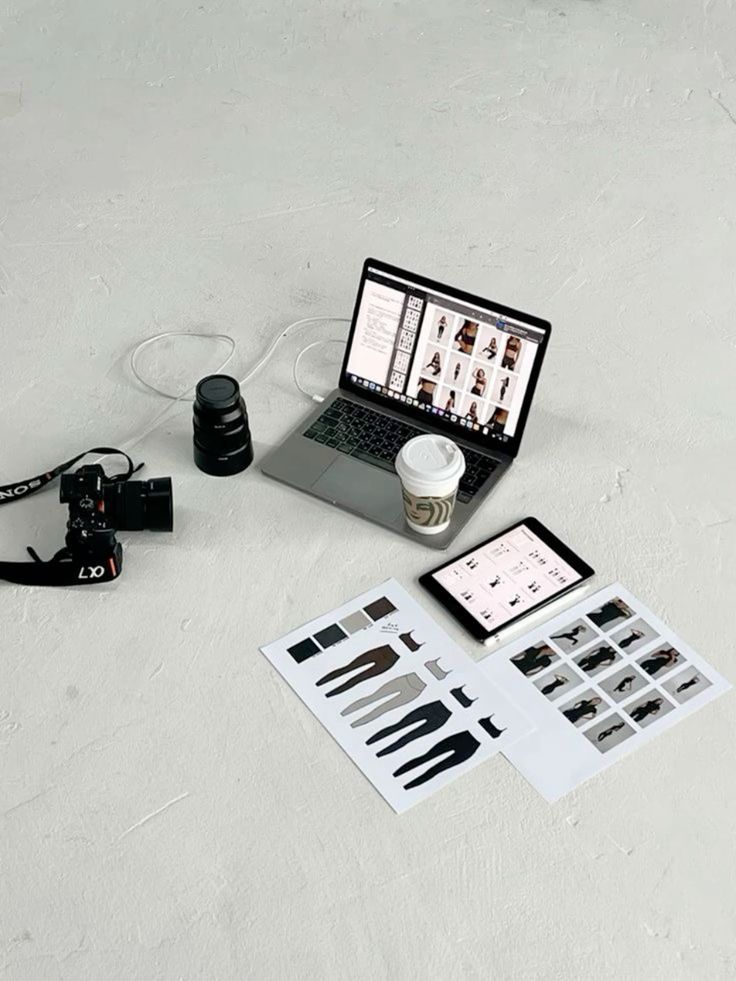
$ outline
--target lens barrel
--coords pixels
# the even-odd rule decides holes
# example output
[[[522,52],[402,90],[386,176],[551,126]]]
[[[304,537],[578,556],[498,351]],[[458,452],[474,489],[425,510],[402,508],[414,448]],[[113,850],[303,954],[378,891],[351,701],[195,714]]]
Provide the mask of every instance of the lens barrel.
[[[211,375],[202,379],[197,386],[193,410],[193,449],[194,461],[199,469],[211,475],[220,476],[236,474],[246,469],[253,460],[253,451],[246,407],[237,381],[226,375]]]
[[[173,528],[173,495],[171,477],[165,477],[139,481],[118,482],[105,485],[104,491],[105,511],[114,527],[122,531],[146,530],[171,532]]]

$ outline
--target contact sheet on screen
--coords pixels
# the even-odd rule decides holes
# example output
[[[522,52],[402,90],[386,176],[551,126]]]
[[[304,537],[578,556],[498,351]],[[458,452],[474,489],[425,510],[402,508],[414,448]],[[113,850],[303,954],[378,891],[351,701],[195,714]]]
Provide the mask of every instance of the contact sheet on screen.
[[[531,723],[504,693],[482,675],[475,664],[439,627],[399,583],[392,579],[261,649],[267,658],[394,809],[400,813],[531,732]]]
[[[548,801],[555,800],[730,688],[730,683],[722,677],[623,586],[615,584],[599,591],[480,663],[480,670],[519,705],[535,724],[533,732],[503,750],[506,757]]]

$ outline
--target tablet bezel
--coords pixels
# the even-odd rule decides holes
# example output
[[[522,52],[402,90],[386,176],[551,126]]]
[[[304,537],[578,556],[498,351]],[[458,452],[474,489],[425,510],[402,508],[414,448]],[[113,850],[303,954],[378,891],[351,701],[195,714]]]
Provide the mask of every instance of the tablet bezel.
[[[420,576],[418,582],[476,639],[485,643],[497,634],[504,632],[534,613],[557,601],[568,593],[578,588],[595,575],[595,570],[555,535],[538,519],[529,515],[460,553]],[[572,567],[582,577],[556,593],[491,630],[485,630],[479,621],[454,598],[434,577],[440,571],[522,526],[526,526],[550,548],[554,550],[558,557]]]

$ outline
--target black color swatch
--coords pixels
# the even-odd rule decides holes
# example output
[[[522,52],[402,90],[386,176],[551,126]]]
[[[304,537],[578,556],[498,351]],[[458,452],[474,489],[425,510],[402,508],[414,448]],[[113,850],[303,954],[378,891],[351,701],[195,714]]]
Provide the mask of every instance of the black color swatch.
[[[396,608],[393,603],[384,596],[374,601],[363,609],[374,622],[379,620],[395,610]]]
[[[346,632],[337,624],[333,624],[314,634],[314,638],[323,649],[327,649],[347,636]]]
[[[288,648],[288,652],[297,663],[301,663],[321,651],[312,638],[307,638]]]

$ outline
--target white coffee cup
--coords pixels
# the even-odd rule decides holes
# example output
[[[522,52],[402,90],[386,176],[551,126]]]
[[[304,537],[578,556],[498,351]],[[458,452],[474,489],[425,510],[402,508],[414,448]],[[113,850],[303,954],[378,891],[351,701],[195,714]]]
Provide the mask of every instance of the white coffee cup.
[[[402,448],[396,457],[395,466],[401,482],[405,516],[408,525],[416,532],[429,535],[440,533],[449,527],[455,503],[459,482],[465,470],[465,458],[459,446],[450,439],[440,435],[427,433],[409,440]]]

